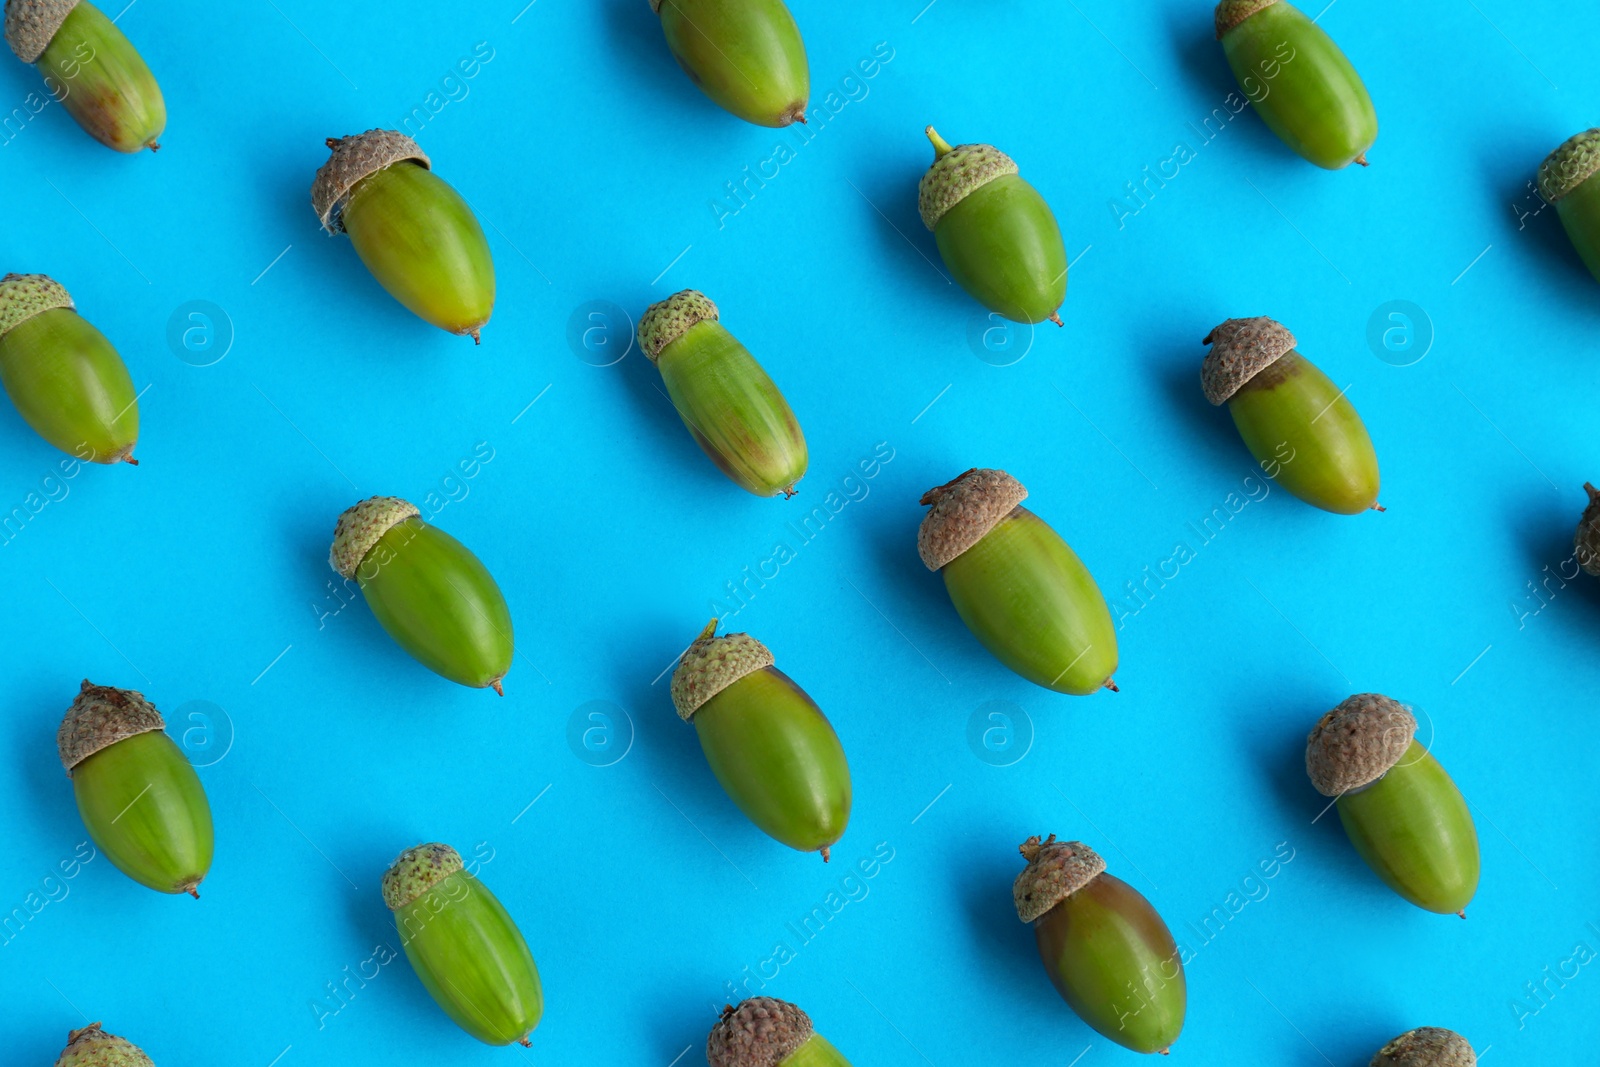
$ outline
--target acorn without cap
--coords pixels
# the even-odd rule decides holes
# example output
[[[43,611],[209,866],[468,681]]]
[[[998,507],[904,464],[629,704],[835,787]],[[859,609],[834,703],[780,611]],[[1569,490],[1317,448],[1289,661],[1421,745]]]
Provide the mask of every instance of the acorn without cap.
[[[769,127],[786,127],[797,121],[804,123],[809,94],[809,66],[799,29],[783,0],[649,0],[652,10],[658,13],[671,53],[691,80],[716,104],[748,122]]]
[[[502,691],[501,680],[511,667],[514,651],[512,620],[502,593],[486,567],[458,540],[421,520],[418,508],[400,498],[376,496],[352,506],[339,516],[330,553],[330,566],[346,579],[355,579],[379,623],[408,654],[436,673],[465,686]]]
[[[1414,736],[1418,724],[1411,710],[1381,693],[1354,694],[1323,716],[1307,738],[1306,769],[1318,792],[1335,799],[1341,822],[1358,853],[1386,884],[1411,903],[1434,913],[1464,915],[1478,885],[1480,865],[1478,839],[1466,801],[1442,766]]]
[[[1015,881],[1012,893],[1020,920],[1033,926],[1040,955],[1052,983],[1074,1012],[1100,1034],[1127,1048],[1144,1053],[1166,1053],[1182,1031],[1186,1008],[1186,985],[1179,950],[1167,926],[1147,900],[1131,886],[1107,873],[1104,859],[1082,842],[1059,842],[1054,837],[1031,837],[1019,847],[1028,865]]]
[[[57,737],[59,757],[72,783],[78,810],[93,841],[117,868],[141,884],[165,893],[199,895],[197,888],[209,870],[213,854],[213,826],[209,804],[197,774],[175,742],[165,732],[161,714],[138,692],[94,685],[86,679],[59,726]]]
[[[926,227],[933,232],[942,258],[957,283],[988,309],[1014,321],[1032,323],[1049,320],[1062,325],[1058,311],[1066,294],[1068,265],[1060,229],[1047,203],[1032,185],[1020,177],[1017,163],[994,146],[983,144],[948,145],[930,125],[925,130],[937,157],[919,184],[919,212]]]
[[[332,156],[318,171],[312,187],[313,206],[327,234],[346,232],[368,270],[393,297],[422,319],[453,334],[471,336],[476,343],[493,310],[496,289],[493,261],[483,230],[469,205],[454,189],[431,171],[431,161],[414,140],[398,132],[373,129],[359,135],[326,140]]]
[[[1574,538],[1575,557],[1581,568],[1591,575],[1600,576],[1600,491],[1590,483],[1585,483],[1584,487],[1588,500],[1579,522]]]
[[[1600,281],[1600,181],[1593,177],[1600,168],[1600,128],[1593,128],[1572,136],[1545,159],[1538,171],[1538,190],[1544,200],[1554,204],[1570,241],[1593,276]]]
[[[1212,346],[1201,367],[1202,389],[1211,405],[1226,404],[1242,437],[1264,471],[1297,497],[1321,509],[1345,515],[1383,509],[1377,501],[1380,482],[1377,458],[1365,425],[1345,394],[1325,374],[1296,350],[1296,338],[1281,324],[1265,316],[1226,320],[1211,331],[1201,343]]]
[[[760,996],[746,999],[737,1006],[727,1005],[708,1036],[706,1055],[709,1067],[850,1067],[849,1062],[823,1036],[816,1032],[808,1015],[796,1005],[776,998]]]
[[[153,1067],[153,1062],[142,1050],[125,1039],[103,1031],[101,1022],[94,1022],[88,1026],[70,1032],[67,1045],[55,1063],[55,1067]]]
[[[1476,1067],[1477,1057],[1469,1042],[1459,1034],[1447,1029],[1434,1027],[1422,1027],[1404,1033],[1387,1043],[1372,1059],[1369,1067]]]
[[[804,690],[774,666],[773,654],[760,642],[744,632],[715,637],[717,622],[714,618],[686,651],[671,681],[671,697],[681,717],[694,726],[711,770],[731,800],[757,827],[783,844],[800,851],[820,851],[824,862],[846,829],[851,807],[851,781],[845,753],[828,719]]]
[[[1103,688],[1117,690],[1111,678],[1118,664],[1116,634],[1107,605],[1091,574],[1067,544],[1044,520],[1020,505],[1028,491],[1005,471],[974,468],[923,495],[920,503],[931,506],[918,532],[918,551],[928,569],[942,572],[947,590],[960,617],[981,643],[1005,665],[1033,683],[1064,694],[1087,695]]]

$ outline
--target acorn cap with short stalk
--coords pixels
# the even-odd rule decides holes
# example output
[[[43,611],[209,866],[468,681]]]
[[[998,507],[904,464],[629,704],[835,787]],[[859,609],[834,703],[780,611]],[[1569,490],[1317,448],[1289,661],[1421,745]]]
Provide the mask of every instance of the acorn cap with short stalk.
[[[985,144],[966,144],[952,147],[939,136],[931,125],[924,129],[936,152],[936,158],[919,183],[919,211],[926,228],[933,231],[945,214],[976,189],[998,178],[1019,173],[1019,168],[1011,158],[994,146]]]
[[[412,138],[396,131],[374,129],[358,135],[327,139],[326,143],[333,153],[317,172],[311,191],[313,205],[326,233],[335,235],[344,229],[341,216],[345,200],[354,186],[367,176],[400,162],[411,161],[431,170],[431,161]]]
[[[98,1021],[84,1028],[71,1031],[67,1045],[56,1061],[55,1067],[153,1067],[153,1062],[142,1050],[125,1039],[105,1032]]]
[[[681,718],[688,723],[699,708],[717,694],[751,673],[773,665],[774,657],[766,646],[745,632],[714,636],[719,620],[714,617],[685,652],[670,684],[671,697]]]
[[[69,777],[76,766],[94,754],[123,740],[140,734],[164,730],[164,720],[155,707],[136,691],[96,685],[85,679],[58,728],[57,740],[60,759]]]
[[[1035,835],[1018,847],[1028,865],[1016,878],[1013,889],[1014,901],[1020,921],[1029,924],[1047,913],[1063,900],[1084,887],[1106,870],[1105,860],[1081,841],[1061,842],[1052,834],[1043,839]]]
[[[1585,483],[1584,488],[1588,496],[1588,502],[1583,512],[1574,537],[1575,556],[1582,569],[1591,575],[1600,576],[1600,490],[1590,483]]]
[[[11,273],[0,279],[0,337],[24,322],[42,313],[56,309],[75,310],[75,304],[65,288],[47,275]]]
[[[420,516],[420,510],[414,505],[398,497],[375,496],[362,501],[343,512],[337,521],[329,558],[330,566],[347,579],[353,579],[365,557],[389,529],[410,518]]]
[[[1279,2],[1279,0],[1221,0],[1214,12],[1214,22],[1216,39],[1221,40],[1225,33],[1258,12]]]
[[[397,911],[425,894],[441,881],[453,874],[464,870],[464,864],[458,852],[450,846],[442,843],[426,843],[407,849],[400,854],[382,877],[381,888],[384,900],[390,911]]]
[[[1459,1034],[1445,1028],[1422,1027],[1398,1036],[1383,1047],[1372,1059],[1370,1067],[1476,1067],[1477,1058],[1469,1042]]]
[[[1364,693],[1350,696],[1322,717],[1307,737],[1306,770],[1315,788],[1325,796],[1336,797],[1375,782],[1397,764],[1409,748],[1417,728],[1416,718],[1409,708],[1382,694]]]
[[[920,500],[921,505],[931,505],[918,530],[918,553],[929,570],[938,571],[976,544],[1027,497],[1027,489],[1004,470],[972,468],[946,484],[929,489]]]
[[[1600,169],[1600,128],[1592,128],[1571,137],[1550,154],[1540,166],[1537,177],[1539,193],[1547,202],[1555,203],[1568,195]]]
[[[771,997],[754,997],[742,1001],[738,1006],[726,1005],[719,1019],[710,1032],[705,1053],[710,1067],[775,1067],[814,1035],[813,1025],[807,1014],[795,1004]]]
[[[1201,373],[1203,391],[1210,404],[1221,406],[1258,373],[1296,347],[1296,338],[1281,324],[1267,316],[1224,320],[1201,341],[1211,347],[1203,362]]]
[[[638,327],[638,334],[643,352],[654,364],[668,345],[684,335],[692,327],[702,321],[719,322],[719,313],[716,305],[700,291],[687,289],[650,306],[641,318]]]
[[[7,42],[19,59],[28,64],[36,63],[53,39],[66,19],[77,5],[78,0],[5,0],[4,31]]]

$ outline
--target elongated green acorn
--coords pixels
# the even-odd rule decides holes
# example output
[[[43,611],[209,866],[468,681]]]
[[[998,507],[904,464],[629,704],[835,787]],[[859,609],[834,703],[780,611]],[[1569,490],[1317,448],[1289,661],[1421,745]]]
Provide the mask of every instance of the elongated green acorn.
[[[18,412],[44,440],[78,459],[105,464],[139,462],[131,456],[140,431],[137,398],[130,375],[119,354],[99,330],[76,313],[74,302],[63,286],[44,275],[7,274],[0,282],[0,381]]]
[[[94,685],[85,679],[57,731],[59,757],[72,782],[78,810],[93,841],[118,869],[142,885],[166,893],[199,896],[198,887],[210,869],[213,853],[213,827],[209,803],[195,770],[165,731],[165,723],[158,711],[138,692]]]
[[[1019,847],[1028,865],[1015,881],[1012,893],[1020,920],[1032,924],[1043,965],[1058,992],[1080,1018],[1104,1037],[1140,1053],[1166,1053],[1181,1032],[1186,1010],[1186,984],[1178,948],[1165,922],[1137,889],[1107,873],[1105,861],[1083,842],[1058,842],[1052,834],[1046,840],[1034,835]]]
[[[503,695],[501,681],[510,668],[514,652],[512,619],[502,593],[486,567],[458,540],[421,520],[418,508],[399,498],[375,496],[352,506],[339,516],[330,553],[330,566],[345,578],[356,580],[379,623],[408,654],[441,676],[471,688],[492,688]]]
[[[717,306],[699,291],[685,290],[650,307],[641,318],[638,329],[642,350],[660,371],[669,396],[692,437],[720,469],[739,486],[758,496],[792,496],[808,465],[808,449],[799,422],[775,383],[745,348],[720,324]]]
[[[1434,1027],[1423,1027],[1406,1032],[1387,1043],[1372,1059],[1369,1067],[1476,1067],[1477,1057],[1469,1042],[1459,1034],[1447,1029]]]
[[[543,1016],[542,988],[535,962],[517,925],[495,895],[465,867],[458,852],[446,844],[429,843],[403,851],[382,878],[382,896],[394,916],[406,956],[426,990],[455,1023],[472,1036],[490,1045],[530,1044],[529,1036]]]
[[[162,92],[144,60],[118,27],[88,0],[5,0],[5,33],[8,44],[23,62],[37,64],[52,95],[86,131],[99,142],[118,151],[132,154],[147,147],[156,152],[168,118]]]
[[[1554,205],[1571,242],[1593,276],[1600,281],[1600,181],[1593,178],[1600,166],[1600,127],[1576,134],[1561,145],[1545,159],[1538,171],[1538,189],[1544,200]]]
[[[396,300],[422,319],[453,334],[471,336],[476,344],[493,311],[496,287],[492,257],[483,231],[470,206],[452,187],[432,173],[430,159],[411,138],[395,131],[371,130],[359,135],[327,139],[332,155],[319,170],[312,188],[313,205],[327,234],[347,233],[369,272]]]
[[[1600,490],[1590,483],[1585,483],[1584,487],[1588,500],[1579,522],[1574,538],[1575,557],[1581,568],[1591,575],[1600,576]]]
[[[994,146],[984,144],[948,145],[930,125],[925,130],[937,156],[919,185],[919,210],[925,226],[933,233],[942,258],[957,283],[987,308],[1014,321],[1036,323],[1046,320],[1062,325],[1058,310],[1066,294],[1068,265],[1060,229],[1047,203],[1032,185],[1020,177],[1018,164]]]
[[[1020,505],[1028,491],[1005,471],[974,468],[923,495],[920,503],[931,506],[918,531],[918,552],[928,569],[942,572],[947,590],[960,617],[978,640],[1005,665],[1029,681],[1058,692],[1085,696],[1103,688],[1117,691],[1112,678],[1118,663],[1117,641],[1109,610],[1091,574],[1067,544],[1046,522]]]
[[[671,697],[681,717],[693,725],[715,777],[733,802],[757,827],[783,844],[802,852],[820,851],[825,862],[847,827],[852,797],[849,767],[836,733],[816,703],[784,673],[775,668],[772,653],[760,642],[744,632],[715,637],[715,618],[686,651],[671,681]]]
[[[1367,166],[1366,154],[1379,133],[1375,110],[1362,80],[1344,53],[1314,21],[1285,0],[1221,0],[1215,11],[1216,36],[1239,83],[1269,128],[1297,154],[1324,169],[1337,170],[1354,163]]]
[[[782,0],[650,0],[651,8],[659,15],[670,51],[690,79],[716,104],[750,123],[775,128],[805,121],[810,88],[808,60],[798,26]]]
[[[1480,866],[1478,839],[1466,801],[1442,766],[1414,736],[1417,724],[1410,709],[1379,693],[1354,694],[1323,716],[1307,738],[1306,768],[1313,784],[1322,795],[1335,798],[1342,824],[1358,853],[1389,887],[1416,906],[1438,913],[1464,915],[1478,885]]]
[[[58,1057],[54,1067],[154,1067],[152,1060],[140,1049],[125,1039],[105,1032],[100,1021],[70,1032],[67,1046]]]
[[[1200,370],[1203,392],[1212,405],[1226,404],[1245,443],[1264,471],[1292,494],[1321,509],[1343,515],[1385,509],[1377,502],[1380,480],[1376,454],[1364,423],[1341,389],[1296,349],[1296,338],[1281,324],[1267,317],[1225,320],[1201,342],[1212,346]]]
[[[753,997],[743,1001],[737,1006],[727,1005],[708,1037],[706,1056],[709,1067],[850,1067],[849,1062],[823,1036],[816,1032],[808,1015],[795,1004],[771,997]]]

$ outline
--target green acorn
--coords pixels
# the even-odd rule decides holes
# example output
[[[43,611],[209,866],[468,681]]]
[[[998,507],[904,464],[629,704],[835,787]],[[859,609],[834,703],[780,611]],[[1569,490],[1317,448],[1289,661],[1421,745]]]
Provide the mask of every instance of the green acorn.
[[[1307,739],[1306,766],[1313,785],[1325,796],[1335,798],[1342,825],[1359,854],[1390,888],[1415,905],[1438,914],[1461,914],[1476,892],[1480,867],[1478,839],[1466,801],[1442,766],[1414,736],[1417,724],[1411,710],[1384,695],[1370,693],[1351,696],[1322,717]]]
[[[139,423],[136,394],[126,366],[105,336],[76,313],[74,303],[63,286],[44,275],[7,274],[0,282],[0,382],[22,417],[49,443],[78,459],[107,464],[122,462],[138,465],[132,454],[138,437]]]
[[[1538,189],[1544,200],[1554,205],[1571,242],[1594,277],[1600,280],[1600,181],[1592,180],[1600,165],[1600,127],[1580,133],[1567,140],[1545,159],[1538,171]]]
[[[1476,1067],[1477,1058],[1469,1042],[1459,1034],[1445,1028],[1421,1027],[1407,1032],[1390,1041],[1374,1057],[1368,1067]]]
[[[671,697],[682,719],[693,724],[713,774],[736,805],[762,832],[798,851],[820,851],[824,862],[846,829],[851,807],[851,782],[845,753],[830,723],[812,699],[784,673],[776,669],[771,651],[744,632],[715,637],[715,618],[685,652],[671,682]]]
[[[459,853],[446,844],[422,844],[402,852],[382,878],[382,896],[394,916],[406,956],[426,990],[454,1022],[472,1036],[489,1045],[530,1044],[529,1036],[540,1021],[543,1010],[542,988],[535,962],[514,920],[486,886],[465,869]]]
[[[140,1049],[125,1039],[102,1031],[101,1022],[95,1022],[84,1028],[71,1031],[67,1045],[56,1061],[55,1067],[154,1067],[152,1060]]]
[[[459,684],[503,692],[501,681],[511,666],[514,650],[512,622],[506,602],[491,574],[470,550],[448,534],[422,521],[417,507],[399,498],[376,496],[352,506],[339,516],[330,553],[330,566],[347,579],[356,580],[379,623],[405,651],[429,669]]]
[[[1179,951],[1167,926],[1147,900],[1131,886],[1107,873],[1104,859],[1082,842],[1057,842],[1053,834],[1047,838],[1031,837],[1019,847],[1028,865],[1015,881],[1012,893],[1020,920],[1033,926],[1043,965],[1060,995],[1080,1018],[1103,1036],[1133,1051],[1165,1054],[1181,1033],[1186,1007],[1186,985]]]
[[[333,153],[317,174],[312,189],[313,205],[327,234],[347,233],[367,269],[392,296],[422,319],[455,335],[470,335],[476,343],[494,308],[495,280],[492,257],[481,226],[469,205],[453,188],[431,172],[431,162],[413,139],[395,131],[371,130],[363,134],[326,140]]]
[[[1284,326],[1268,317],[1225,320],[1201,342],[1212,346],[1201,367],[1203,393],[1214,406],[1226,403],[1242,438],[1265,472],[1295,496],[1321,509],[1346,515],[1385,509],[1376,502],[1380,483],[1376,454],[1365,426],[1344,392],[1296,349],[1296,339]]]
[[[1103,688],[1118,691],[1111,678],[1118,664],[1117,642],[1109,610],[1092,576],[1068,545],[1046,522],[1020,505],[1028,491],[1005,471],[974,468],[923,495],[920,503],[931,506],[918,532],[918,551],[929,570],[942,571],[947,590],[960,617],[982,644],[1005,665],[1033,683],[1065,694],[1086,695]]]
[[[769,127],[782,127],[805,121],[809,92],[809,65],[798,26],[782,0],[649,0],[652,8],[659,16],[670,51],[690,79],[716,104],[748,122]]]
[[[935,150],[936,160],[920,180],[918,209],[927,228],[933,232],[942,258],[957,283],[987,308],[1014,321],[1036,323],[1047,319],[1062,326],[1058,311],[1066,294],[1068,265],[1059,226],[1047,203],[1032,185],[1020,177],[1018,165],[998,148],[983,144],[949,146],[930,125],[924,130]]]
[[[1600,576],[1600,492],[1591,483],[1585,483],[1584,488],[1588,496],[1588,502],[1581,516],[1574,539],[1575,557],[1584,571],[1592,575]]]
[[[777,386],[739,341],[720,325],[718,307],[699,291],[685,290],[650,307],[640,319],[638,330],[642,350],[660,371],[669,396],[692,437],[724,473],[739,486],[758,496],[795,495],[795,485],[807,471],[808,452],[801,426]]]
[[[1285,0],[1221,0],[1215,11],[1215,29],[1234,74],[1269,128],[1296,153],[1324,169],[1341,169],[1353,162],[1366,167],[1366,153],[1378,134],[1377,116],[1364,84],[1344,53],[1316,23]]]
[[[168,118],[160,87],[139,53],[112,21],[87,0],[5,0],[5,37],[16,55],[26,63],[37,63],[51,94],[90,135],[104,145],[125,153],[157,149]]]
[[[808,1015],[795,1004],[771,997],[755,997],[744,1000],[737,1006],[727,1005],[709,1035],[706,1054],[709,1067],[850,1067],[849,1062],[828,1041],[815,1031]]]
[[[195,770],[165,731],[161,714],[138,692],[94,685],[85,679],[57,731],[60,760],[72,782],[78,809],[92,840],[117,868],[142,885],[165,893],[199,895],[197,887],[207,874],[213,857],[213,826],[208,800]]]

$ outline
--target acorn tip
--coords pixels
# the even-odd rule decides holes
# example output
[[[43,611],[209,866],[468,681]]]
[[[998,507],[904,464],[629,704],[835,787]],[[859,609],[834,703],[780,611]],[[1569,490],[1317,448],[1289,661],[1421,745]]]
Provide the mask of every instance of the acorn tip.
[[[148,142],[147,146],[152,153],[159,153],[161,146],[159,141]]]
[[[1370,510],[1374,510],[1380,512],[1386,512],[1387,509],[1379,503],[1375,501],[1370,507]]]
[[[469,335],[473,340],[475,345],[481,345],[481,328],[475,328],[470,331]]]
[[[831,846],[823,846],[820,850],[821,856],[824,862],[827,863],[830,861],[831,850]]]
[[[1109,678],[1103,683],[1103,688],[1108,689],[1115,693],[1121,692],[1119,688],[1115,683],[1113,679]]]
[[[1047,319],[1059,327],[1064,326],[1064,323],[1059,314],[1059,311],[1052,311]]]
[[[490,687],[495,691],[497,695],[503,697],[504,693],[502,683],[500,679],[495,679],[490,683]]]
[[[1464,908],[1456,914],[1464,921],[1467,917],[1466,911]]]
[[[1360,166],[1365,167],[1369,166],[1368,160],[1366,158],[1364,150],[1363,152],[1357,155],[1353,161]]]
[[[190,887],[186,892],[193,898],[198,900],[200,897],[197,887]]]
[[[524,1047],[531,1047],[531,1038],[524,1036],[518,1039],[518,1044]]]
[[[792,485],[784,487],[781,491],[786,500],[796,495],[798,491]]]
[[[135,466],[139,466],[139,460],[133,457],[131,453],[130,453],[122,457],[122,462]]]
[[[942,158],[954,149],[940,136],[932,125],[927,125],[924,130],[925,134],[934,147],[936,155],[936,160]]]

